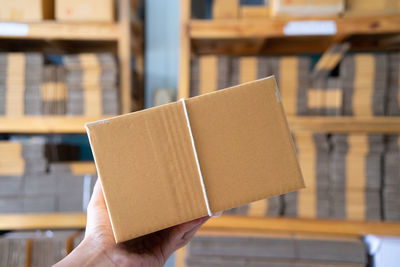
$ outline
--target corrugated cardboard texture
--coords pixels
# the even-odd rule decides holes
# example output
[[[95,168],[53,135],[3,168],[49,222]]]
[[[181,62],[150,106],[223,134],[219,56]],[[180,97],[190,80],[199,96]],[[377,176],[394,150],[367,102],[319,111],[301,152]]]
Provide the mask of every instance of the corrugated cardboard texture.
[[[103,188],[112,223],[116,241],[120,242],[207,215],[206,208],[182,104],[178,102],[114,118],[109,120],[87,125],[90,141]],[[268,78],[185,100],[211,210],[215,213],[264,198],[277,195],[304,187],[294,148],[280,101],[274,78]]]

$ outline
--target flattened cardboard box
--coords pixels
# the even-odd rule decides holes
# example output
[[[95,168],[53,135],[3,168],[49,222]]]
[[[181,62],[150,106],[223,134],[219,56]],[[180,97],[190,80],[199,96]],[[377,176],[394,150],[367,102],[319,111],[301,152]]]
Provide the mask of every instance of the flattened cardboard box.
[[[182,101],[169,104],[97,122],[89,123],[86,127],[103,189],[116,241],[121,242],[207,215],[207,210]],[[274,77],[252,82],[185,100],[189,120],[200,167],[210,208],[213,214],[254,201],[303,188],[304,184],[296,157],[295,150],[280,100],[279,94]]]

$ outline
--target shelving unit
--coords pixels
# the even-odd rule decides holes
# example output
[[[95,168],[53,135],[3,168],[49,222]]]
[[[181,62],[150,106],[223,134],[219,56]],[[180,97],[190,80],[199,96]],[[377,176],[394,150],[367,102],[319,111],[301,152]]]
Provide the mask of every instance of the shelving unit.
[[[131,100],[133,82],[131,60],[133,54],[135,58],[135,65],[138,75],[137,80],[143,81],[144,60],[143,51],[143,25],[132,12],[137,10],[140,1],[124,0],[117,0],[118,21],[111,23],[46,21],[40,22],[0,22],[0,41],[10,44],[26,41],[40,41],[47,45],[57,45],[77,41],[105,49],[115,51],[118,57],[120,98],[121,114],[131,112],[134,106]],[[85,123],[104,119],[108,117],[60,116],[45,116],[32,116],[12,117],[0,116],[0,134],[86,134]],[[0,229],[16,230],[21,229],[48,229],[85,228],[86,217],[85,213],[61,213],[33,214],[0,214]],[[71,172],[76,175],[96,174],[96,169],[93,162],[70,162]],[[82,45],[77,47],[82,50]]]
[[[354,38],[364,38],[365,42],[354,43],[354,47],[358,50],[371,49],[382,49],[381,45],[385,44],[400,32],[400,16],[350,17],[324,17],[308,19],[302,18],[281,18],[222,20],[207,20],[191,19],[191,0],[181,0],[180,59],[179,58],[178,98],[188,98],[190,93],[190,60],[192,54],[238,54],[243,55],[270,54],[289,54],[319,52],[324,52],[331,44]],[[389,235],[400,235],[400,223],[357,221],[287,218],[271,218],[235,217],[226,215],[209,220],[202,228],[198,234],[226,233],[232,235],[240,233],[261,235],[270,231],[297,233],[362,236],[366,234]],[[287,121],[292,132],[304,131],[334,133],[347,133],[351,132],[395,134],[400,133],[400,117],[348,117],[288,116]],[[336,34],[286,35],[284,29],[291,22],[305,22],[314,20],[333,23],[336,27]],[[184,249],[176,254],[176,266],[184,266]]]

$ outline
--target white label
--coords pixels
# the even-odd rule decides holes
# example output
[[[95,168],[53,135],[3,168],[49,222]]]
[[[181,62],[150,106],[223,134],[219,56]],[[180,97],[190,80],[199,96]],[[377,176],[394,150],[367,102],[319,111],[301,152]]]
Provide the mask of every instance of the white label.
[[[287,23],[284,27],[284,34],[287,35],[334,35],[337,33],[337,29],[335,21],[327,20],[323,20],[319,21],[317,20],[314,20],[310,21],[292,21]]]
[[[27,24],[17,23],[0,23],[0,36],[27,36],[29,31],[29,27]]]

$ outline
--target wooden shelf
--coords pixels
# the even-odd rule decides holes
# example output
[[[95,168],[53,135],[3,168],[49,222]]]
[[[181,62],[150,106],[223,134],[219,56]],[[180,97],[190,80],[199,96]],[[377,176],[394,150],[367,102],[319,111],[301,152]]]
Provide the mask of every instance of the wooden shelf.
[[[360,236],[368,234],[385,235],[400,236],[400,223],[380,222],[365,222],[334,220],[306,219],[287,218],[253,217],[232,216],[224,215],[218,218],[212,218],[202,227],[201,232],[204,233],[212,231],[228,232],[233,234],[247,232],[257,234],[261,234],[270,232],[303,233],[327,234],[340,235],[355,235]],[[50,213],[48,214],[0,214],[0,230],[53,229],[84,228],[86,224],[86,213]]]
[[[309,131],[318,132],[341,133],[353,132],[376,133],[400,133],[400,117],[347,117],[318,117],[312,116],[308,117],[304,116],[303,117],[289,116],[287,120],[292,131]],[[0,117],[0,133],[20,133],[33,134],[37,133],[41,134],[62,133],[86,133],[84,126],[85,123],[108,118],[106,117],[54,116],[27,116],[25,117]]]
[[[23,117],[0,117],[0,133],[13,133],[40,134],[63,133],[87,133],[84,127],[85,123],[89,122],[104,119],[108,117],[92,117],[70,116],[25,116]]]
[[[259,233],[276,232],[274,231],[289,233],[304,233],[350,235],[356,235],[360,236],[368,234],[400,236],[400,223],[378,222],[364,222],[337,220],[304,219],[290,218],[271,218],[232,216],[224,215],[218,218],[212,218],[202,227],[202,231],[212,231],[216,230],[221,231],[227,231],[231,233],[240,232],[249,232]]]
[[[345,36],[359,34],[367,35],[376,34],[400,33],[400,16],[377,16],[375,17],[357,17],[327,18],[305,19],[304,18],[278,19],[236,20],[192,20],[188,23],[189,35],[191,39],[222,39],[245,38],[261,38],[284,37],[284,28],[287,23],[294,21],[325,20],[330,20],[336,22],[337,32],[336,36]]]
[[[86,222],[86,213],[50,213],[48,214],[0,214],[0,230],[19,230],[42,229],[57,229],[80,228],[85,228]]]
[[[49,21],[43,21],[45,22],[29,23],[16,23],[0,22],[0,29],[5,28],[9,33],[3,32],[0,34],[0,38],[25,39],[45,39],[68,40],[100,40],[117,41],[119,37],[119,25],[116,23],[72,23]]]
[[[308,116],[310,117],[302,116],[304,117],[288,116],[288,122],[292,131],[310,131],[317,132],[340,133],[354,132],[371,133],[400,133],[400,117],[322,117]]]

